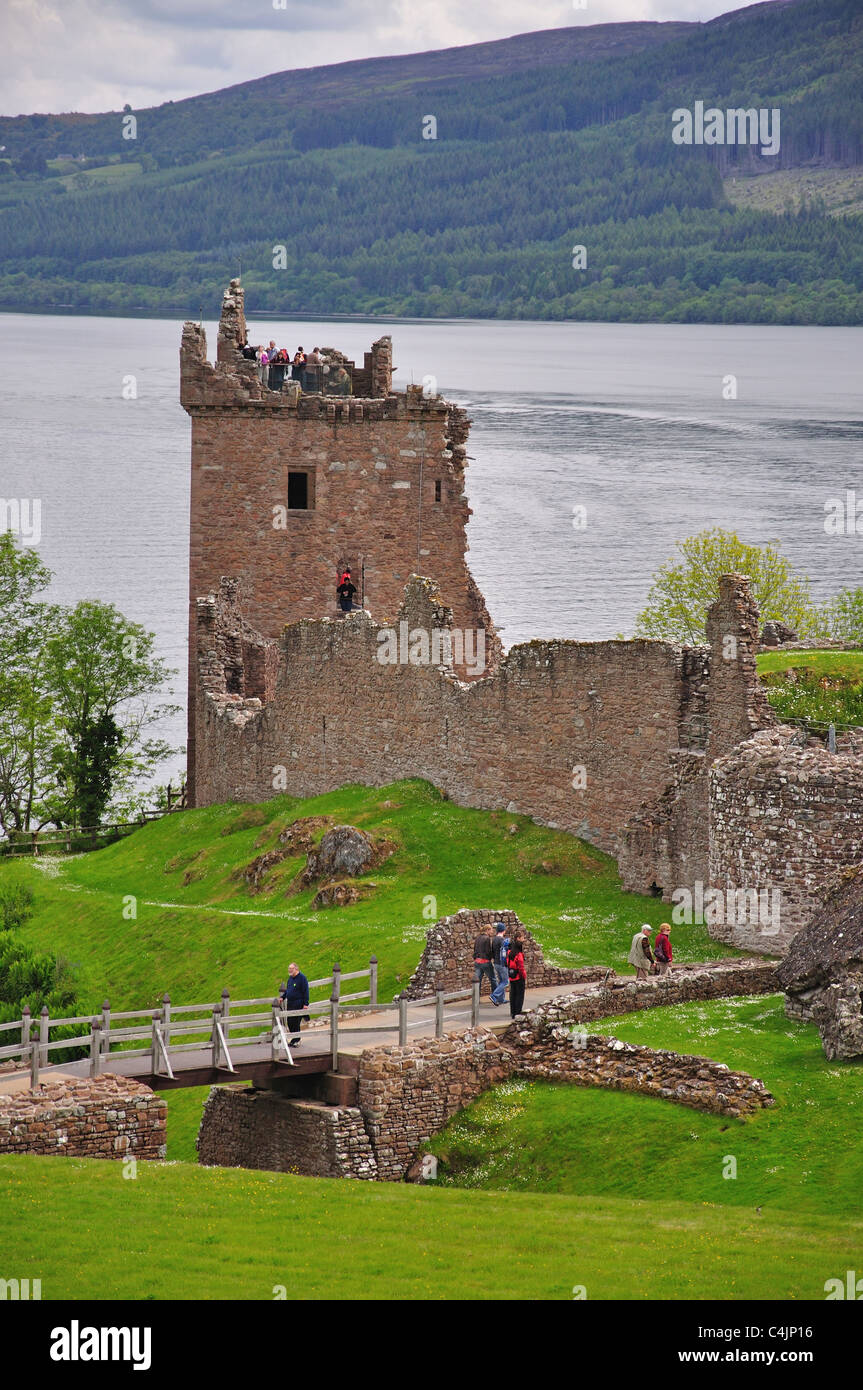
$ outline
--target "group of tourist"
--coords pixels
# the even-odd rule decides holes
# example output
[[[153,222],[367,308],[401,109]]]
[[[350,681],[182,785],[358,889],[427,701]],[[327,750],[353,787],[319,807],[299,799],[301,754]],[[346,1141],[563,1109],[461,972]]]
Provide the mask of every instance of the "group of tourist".
[[[663,922],[658,930],[652,950],[650,940],[653,929],[649,924],[644,924],[633,937],[627,961],[636,968],[636,978],[641,979],[647,978],[649,974],[665,975],[669,969],[673,954],[670,938],[671,926]]]
[[[480,983],[487,977],[491,988],[491,1002],[496,1008],[504,1004],[508,988],[511,1017],[516,1018],[523,1012],[526,987],[524,941],[517,928],[508,937],[506,923],[499,921],[494,924],[494,935],[484,931],[477,935],[473,943],[474,983]],[[664,975],[668,972],[673,956],[670,938],[671,925],[662,923],[652,947],[650,940],[653,928],[645,923],[633,937],[628,961],[636,968],[636,978],[645,979],[650,974]],[[279,995],[285,1009],[295,1013],[288,1020],[290,1046],[299,1046],[301,1022],[310,1020],[308,1014],[300,1016],[298,1012],[309,1007],[309,981],[293,961],[288,968],[288,979],[280,988]]]
[[[308,354],[300,345],[292,358],[287,348],[277,348],[275,340],[271,339],[268,345],[251,346],[247,341],[239,347],[243,357],[256,362],[259,376],[263,386],[272,391],[281,392],[289,371],[291,380],[296,381],[302,391],[312,394],[350,395],[352,391],[351,377],[343,364],[328,362],[317,346]]]
[[[491,1002],[496,1008],[504,1004],[507,988],[509,988],[510,1013],[513,1019],[523,1012],[526,983],[526,975],[523,940],[516,929],[512,937],[508,938],[506,925],[499,920],[495,925],[494,937],[484,932],[479,934],[474,941],[474,983],[481,982],[484,976],[488,977],[492,989]]]

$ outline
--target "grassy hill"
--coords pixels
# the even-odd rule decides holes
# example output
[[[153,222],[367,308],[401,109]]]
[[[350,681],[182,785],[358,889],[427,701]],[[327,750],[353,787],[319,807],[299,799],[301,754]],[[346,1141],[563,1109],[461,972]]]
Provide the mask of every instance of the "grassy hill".
[[[681,1006],[604,1022],[600,1030],[643,1043],[705,1054],[762,1077],[776,1096],[776,1108],[739,1123],[650,1098],[529,1083],[500,1086],[457,1118],[433,1145],[444,1159],[440,1186],[383,1185],[194,1166],[194,1141],[206,1088],[168,1093],[168,1164],[140,1164],[135,1182],[123,1178],[122,1165],[73,1159],[0,1158],[0,1195],[5,1211],[0,1247],[19,1277],[41,1277],[44,1299],[269,1299],[284,1284],[291,1299],[564,1299],[582,1284],[589,1299],[821,1298],[826,1280],[858,1266],[863,1227],[858,1201],[863,1165],[856,1141],[863,1110],[859,1065],[826,1063],[814,1028],[785,1020],[777,997]],[[376,789],[352,787],[304,802],[282,796],[262,805],[212,807],[165,817],[101,852],[65,859],[0,863],[0,884],[21,879],[35,887],[35,914],[19,931],[31,942],[72,957],[84,1008],[98,1007],[107,988],[114,1008],[155,1003],[168,987],[176,1004],[216,996],[224,984],[244,996],[269,992],[294,956],[314,975],[325,974],[336,957],[349,967],[379,955],[384,999],[405,980],[421,952],[430,895],[437,915],[465,906],[511,906],[532,926],[550,958],[562,964],[623,962],[634,923],[663,920],[668,906],[620,892],[614,862],[571,836],[534,825],[524,817],[458,808],[422,781]],[[310,911],[311,890],[290,892],[304,856],[277,863],[260,894],[251,892],[241,873],[296,819],[325,816],[355,824],[395,849],[365,880],[370,896],[352,907]],[[676,928],[675,957],[696,960],[726,953],[701,927]],[[737,1156],[738,1179],[721,1178],[726,1155]],[[132,898],[138,918],[123,917]]]
[[[469,1192],[224,1169],[198,1169],[186,1164],[140,1164],[136,1181],[123,1180],[122,1164],[85,1160],[0,1157],[0,1199],[3,1203],[2,1253],[19,1278],[42,1278],[42,1299],[273,1299],[275,1286],[287,1287],[290,1300],[572,1299],[574,1286],[584,1286],[588,1299],[823,1299],[825,1280],[858,1266],[863,1226],[858,1216],[766,1213],[676,1200],[659,1213],[649,1200],[514,1193],[503,1208],[500,1191]],[[637,1173],[638,1151],[629,1156]]]
[[[420,956],[430,922],[461,907],[512,907],[533,930],[553,964],[624,964],[633,930],[644,920],[656,925],[668,916],[668,905],[621,891],[615,861],[570,835],[538,826],[524,816],[457,807],[427,783],[412,780],[381,788],[352,787],[303,801],[283,796],[253,807],[230,804],[173,814],[100,851],[68,858],[0,860],[0,883],[21,879],[35,889],[34,916],[19,930],[26,944],[67,957],[74,968],[82,1011],[100,1008],[106,991],[115,1009],[152,1006],[168,989],[175,1004],[217,998],[226,985],[234,997],[260,997],[277,988],[291,959],[299,960],[309,978],[326,976],[337,959],[346,970],[364,967],[373,953],[379,957],[380,999],[390,999],[407,981]],[[279,833],[296,819],[328,816],[334,824],[351,823],[396,847],[380,867],[356,881],[370,896],[351,906],[310,909],[315,887],[290,892],[306,855],[288,857],[274,867],[255,894],[241,874],[257,857],[277,846]],[[729,953],[700,926],[678,927],[674,947],[679,959],[711,959]]]
[[[863,727],[863,651],[821,650],[762,652],[758,658],[758,670],[766,688],[769,701],[780,719],[805,719],[822,729],[832,722],[839,728],[844,726]]]
[[[201,1092],[169,1093],[169,1164],[139,1165],[137,1181],[123,1180],[121,1165],[69,1159],[0,1158],[0,1200],[4,1201],[3,1249],[23,1277],[42,1277],[44,1298],[272,1298],[275,1285],[288,1285],[291,1299],[564,1299],[582,1284],[589,1299],[822,1299],[825,1281],[859,1266],[863,1229],[859,1206],[863,1161],[857,1141],[863,1108],[860,1064],[826,1062],[814,1028],[785,1021],[778,997],[666,1008],[602,1023],[602,1030],[632,1041],[705,1053],[763,1077],[776,1097],[776,1107],[746,1121],[730,1121],[648,1097],[536,1083],[509,1083],[493,1090],[456,1118],[430,1146],[444,1161],[438,1186],[384,1185],[192,1166]],[[63,1241],[51,1234],[57,1212],[63,1212]],[[737,1178],[723,1179],[729,1156],[737,1159]],[[121,1227],[123,1243],[110,1238]]]
[[[708,1056],[761,1078],[775,1097],[776,1105],[743,1122],[699,1113],[648,1097],[530,1082],[512,1082],[489,1093],[457,1116],[428,1147],[441,1158],[440,1183],[455,1186],[616,1197],[645,1195],[633,1183],[633,1152],[648,1191],[659,1199],[754,1209],[828,1215],[857,1213],[863,1174],[863,1155],[858,1140],[863,1114],[863,1062],[828,1062],[814,1026],[785,1019],[782,996],[733,999],[663,1008],[597,1023],[594,1031],[639,1044]],[[723,1177],[727,1155],[737,1159],[737,1177]]]
[[[740,208],[725,194],[735,173],[776,180],[775,165],[744,147],[679,147],[671,142],[671,111],[695,103],[781,109],[780,170],[863,165],[863,18],[856,0],[776,0],[699,24],[629,24],[574,27],[457,49],[284,73],[138,113],[135,140],[123,139],[123,114],[34,115],[0,120],[7,157],[0,162],[0,308],[49,309],[58,304],[95,312],[215,313],[223,286],[241,258],[250,312],[623,320],[821,323],[863,323],[863,218],[830,216],[817,198],[792,211],[769,197]],[[573,269],[575,245],[587,247],[587,267]],[[437,121],[436,139],[422,138],[427,115]],[[278,245],[287,250],[286,268],[273,268]],[[88,162],[74,166],[64,157],[81,153]]]

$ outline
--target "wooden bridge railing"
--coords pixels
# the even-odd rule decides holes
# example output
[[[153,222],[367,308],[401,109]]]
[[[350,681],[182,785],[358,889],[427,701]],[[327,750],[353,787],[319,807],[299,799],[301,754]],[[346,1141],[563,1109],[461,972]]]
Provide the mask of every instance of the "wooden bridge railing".
[[[296,1010],[287,1010],[279,999],[263,998],[232,1000],[226,988],[219,1001],[175,1006],[166,992],[161,1008],[113,1012],[106,998],[101,1014],[52,1019],[44,1006],[37,1022],[26,1006],[20,1020],[0,1025],[0,1035],[18,1032],[18,1040],[0,1047],[0,1061],[21,1059],[21,1070],[29,1069],[31,1087],[37,1088],[41,1072],[52,1066],[51,1053],[78,1049],[87,1053],[91,1077],[110,1069],[109,1062],[149,1056],[151,1076],[175,1079],[174,1063],[182,1060],[183,1054],[209,1052],[211,1068],[235,1074],[234,1060],[243,1048],[269,1046],[272,1062],[295,1066],[285,1028],[289,1018],[329,1017],[329,1051],[334,1069],[338,1068],[339,1049],[351,1035],[388,1034],[402,1046],[408,1041],[409,1009],[435,1006],[435,1036],[444,1035],[446,1005],[470,999],[471,1026],[477,1026],[479,1011],[479,984],[468,990],[434,994],[381,1006],[377,1000],[378,961],[373,956],[367,969],[345,973],[336,965],[331,976],[309,981],[310,988],[329,987],[329,997]],[[396,1015],[392,1023],[345,1027],[345,1022],[371,1012]],[[368,978],[368,988],[345,995],[341,993],[343,981]],[[51,1030],[80,1026],[83,1032],[51,1040]]]

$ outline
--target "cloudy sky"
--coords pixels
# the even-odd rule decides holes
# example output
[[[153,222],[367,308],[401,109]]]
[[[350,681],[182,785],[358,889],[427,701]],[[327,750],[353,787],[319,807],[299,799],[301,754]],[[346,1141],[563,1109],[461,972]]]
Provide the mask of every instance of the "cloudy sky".
[[[628,20],[706,19],[741,6],[738,0],[585,0],[443,0],[0,0],[0,44],[3,54],[3,76],[0,82],[0,114],[119,110],[127,101],[136,109],[208,91],[281,70],[472,43],[540,29]]]

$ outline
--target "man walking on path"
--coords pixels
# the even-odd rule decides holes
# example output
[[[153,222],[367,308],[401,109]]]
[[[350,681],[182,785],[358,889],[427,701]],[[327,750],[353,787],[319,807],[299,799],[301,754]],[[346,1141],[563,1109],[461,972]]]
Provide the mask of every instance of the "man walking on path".
[[[487,975],[489,979],[491,992],[495,991],[498,984],[494,968],[492,942],[488,932],[478,934],[474,942],[474,983],[479,982],[481,987],[483,976]]]
[[[644,924],[642,928],[634,935],[627,961],[636,968],[636,978],[641,979],[646,978],[654,959],[649,940],[649,936],[653,929],[649,924]]]
[[[508,973],[506,961],[508,942],[505,935],[506,929],[504,922],[496,922],[495,927],[495,935],[492,941],[492,959],[497,983],[491,999],[492,1004],[499,1006],[504,1002],[508,980]]]
[[[309,1004],[309,982],[296,963],[292,962],[288,968],[288,979],[281,996],[284,1000],[285,1010],[292,1011],[307,1008]],[[289,1040],[289,1045],[296,1046],[300,1044],[299,1036],[302,1018],[294,1016],[287,1020],[290,1033],[294,1035]]]

